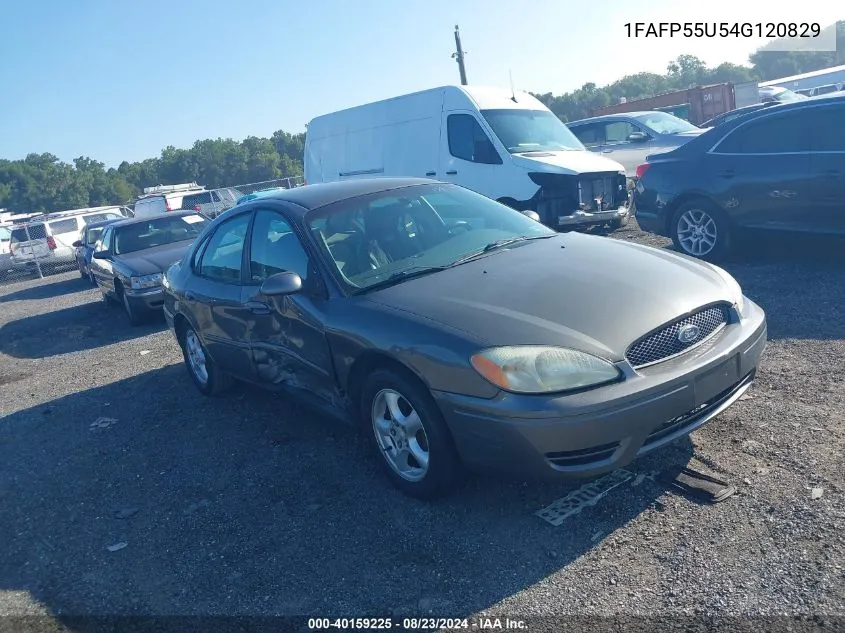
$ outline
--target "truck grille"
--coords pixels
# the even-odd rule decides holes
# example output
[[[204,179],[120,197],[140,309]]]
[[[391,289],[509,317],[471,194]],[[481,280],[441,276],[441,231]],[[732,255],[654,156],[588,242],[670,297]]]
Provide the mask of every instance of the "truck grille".
[[[531,201],[531,207],[539,213],[544,220],[564,215],[570,215],[579,210],[592,213],[617,209],[628,202],[626,176],[613,172],[600,172],[590,174],[576,175],[536,173],[530,175],[533,181],[542,187]]]
[[[626,354],[626,359],[635,368],[639,368],[665,360],[690,350],[696,347],[715,334],[727,324],[730,318],[727,305],[720,305],[706,308],[672,323],[638,340],[631,346]],[[691,340],[682,340],[678,333],[687,326],[695,326],[698,330],[697,336]]]

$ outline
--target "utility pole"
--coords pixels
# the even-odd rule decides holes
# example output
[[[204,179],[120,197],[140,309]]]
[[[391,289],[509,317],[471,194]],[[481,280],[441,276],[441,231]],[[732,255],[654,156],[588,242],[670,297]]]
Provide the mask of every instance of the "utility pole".
[[[451,55],[456,60],[459,66],[461,85],[467,85],[466,71],[465,67],[464,58],[466,54],[462,47],[458,25],[456,25],[454,34],[457,51]]]

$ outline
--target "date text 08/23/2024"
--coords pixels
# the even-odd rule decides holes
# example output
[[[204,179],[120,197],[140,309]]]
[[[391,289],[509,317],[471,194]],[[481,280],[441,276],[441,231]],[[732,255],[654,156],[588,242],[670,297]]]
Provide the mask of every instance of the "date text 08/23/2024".
[[[752,23],[680,22],[637,22],[624,24],[627,38],[653,38],[672,37],[695,38],[726,38],[730,37],[759,38],[818,38],[822,32],[822,28],[819,23]]]
[[[412,631],[449,630],[449,631],[498,630],[526,631],[528,627],[524,620],[500,617],[479,616],[470,618],[406,617],[401,619],[388,617],[382,618],[308,618],[308,629],[312,631],[327,630],[387,630]]]

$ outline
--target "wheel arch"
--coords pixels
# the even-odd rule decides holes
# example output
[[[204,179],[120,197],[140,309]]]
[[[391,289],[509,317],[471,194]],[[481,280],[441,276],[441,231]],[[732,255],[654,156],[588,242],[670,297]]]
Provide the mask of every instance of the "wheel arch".
[[[367,376],[378,369],[387,369],[393,371],[424,389],[427,394],[431,395],[431,388],[427,381],[414,369],[394,356],[379,350],[366,350],[353,363],[349,369],[345,382],[345,391],[353,412],[357,416],[361,406],[361,398],[363,394],[363,389]]]

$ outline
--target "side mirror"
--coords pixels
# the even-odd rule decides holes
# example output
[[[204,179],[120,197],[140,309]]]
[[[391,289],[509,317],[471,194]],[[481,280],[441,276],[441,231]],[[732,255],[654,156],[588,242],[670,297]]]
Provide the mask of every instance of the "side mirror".
[[[75,248],[79,248],[83,246],[83,244],[81,240],[77,240],[73,242],[72,246]]]
[[[633,132],[628,136],[627,140],[631,142],[643,142],[647,141],[650,137],[646,134],[642,132]]]
[[[539,214],[535,211],[531,210],[525,210],[521,212],[521,213],[526,216],[537,222],[541,222],[541,218]]]
[[[260,293],[266,296],[278,296],[294,294],[298,292],[302,289],[303,285],[301,277],[297,274],[292,272],[282,272],[273,275],[266,279],[261,285],[259,289]]]
[[[93,258],[96,259],[100,259],[104,260],[108,259],[112,256],[111,255],[110,251],[106,250],[101,250],[103,251],[98,251],[94,253],[93,254]]]

